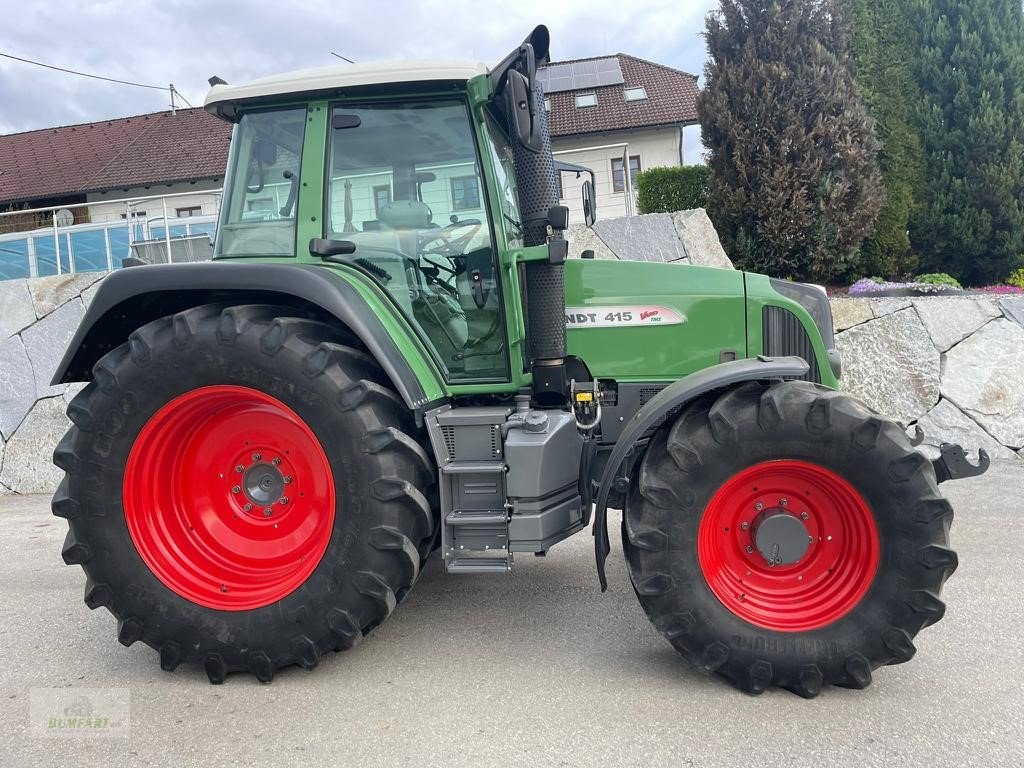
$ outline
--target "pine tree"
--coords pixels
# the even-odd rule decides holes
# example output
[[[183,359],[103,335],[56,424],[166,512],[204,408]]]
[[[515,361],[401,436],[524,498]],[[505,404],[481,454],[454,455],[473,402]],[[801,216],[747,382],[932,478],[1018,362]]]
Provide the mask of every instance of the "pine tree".
[[[849,65],[849,31],[840,0],[721,0],[721,9],[707,18],[706,35],[710,57],[698,106],[711,172],[709,183],[709,212],[729,253],[743,267],[771,274],[825,282],[850,275],[857,268],[860,246],[871,231],[885,196],[875,159],[879,147]]]
[[[923,190],[923,206],[911,221],[911,240],[922,253],[922,266],[930,271],[946,271],[968,284],[988,284],[1005,278],[1013,268],[1024,265],[1024,13],[1019,0],[914,0],[920,49],[917,77],[921,91],[918,119],[926,156],[928,181]]]
[[[925,186],[924,155],[914,112],[920,98],[916,78],[916,49],[913,36],[908,34],[911,18],[908,0],[851,0],[854,32],[852,47],[856,80],[861,88],[866,106],[876,125],[876,133],[881,145],[878,160],[886,193],[886,201],[877,220],[874,233],[864,244],[862,269],[865,274],[879,275],[892,279],[909,277],[917,267],[918,257],[912,252],[909,234],[910,220],[918,201],[918,193]]]

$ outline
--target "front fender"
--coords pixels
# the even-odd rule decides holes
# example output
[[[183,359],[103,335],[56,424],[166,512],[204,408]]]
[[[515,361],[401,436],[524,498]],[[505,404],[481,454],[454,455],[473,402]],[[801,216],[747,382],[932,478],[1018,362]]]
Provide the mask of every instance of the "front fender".
[[[398,311],[390,311],[384,300],[376,307],[348,280],[329,268],[311,265],[268,263],[242,263],[225,261],[134,267],[111,273],[102,282],[50,383],[55,384],[91,380],[93,365],[107,352],[126,341],[133,330],[152,320],[206,303],[269,303],[312,308],[337,319],[355,333],[386,372],[408,408],[415,410],[445,396],[444,388],[425,355],[418,353],[409,335],[396,326]]]
[[[775,358],[759,357],[714,365],[677,381],[662,390],[637,412],[625,426],[609,457],[601,477],[594,521],[595,554],[599,580],[603,592],[607,589],[605,566],[610,547],[607,525],[607,508],[610,491],[618,484],[628,483],[628,478],[618,475],[629,452],[647,431],[661,422],[674,409],[704,394],[746,381],[775,380],[803,376],[810,370],[807,361],[798,357]]]

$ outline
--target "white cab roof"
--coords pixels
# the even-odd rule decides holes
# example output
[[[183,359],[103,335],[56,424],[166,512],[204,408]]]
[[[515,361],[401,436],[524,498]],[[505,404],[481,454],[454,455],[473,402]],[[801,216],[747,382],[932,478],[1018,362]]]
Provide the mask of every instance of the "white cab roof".
[[[350,64],[303,70],[266,77],[241,85],[216,85],[211,88],[205,100],[205,106],[226,102],[235,102],[257,98],[295,93],[325,91],[365,85],[434,81],[465,81],[478,75],[487,74],[489,70],[485,63],[460,60],[408,60],[404,61],[387,61]]]

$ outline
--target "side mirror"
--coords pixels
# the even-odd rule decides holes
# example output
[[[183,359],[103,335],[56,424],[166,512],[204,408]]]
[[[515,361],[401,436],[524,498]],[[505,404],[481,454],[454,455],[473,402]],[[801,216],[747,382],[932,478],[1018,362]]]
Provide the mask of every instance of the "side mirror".
[[[311,255],[318,256],[325,259],[338,255],[350,255],[356,251],[356,245],[350,241],[319,238],[312,238],[309,243],[309,250]]]
[[[596,199],[592,182],[589,180],[585,180],[582,186],[582,203],[586,227],[592,227],[596,219]]]
[[[563,231],[567,229],[569,225],[569,210],[567,206],[560,205],[550,206],[547,215],[547,222],[554,231]]]
[[[509,116],[509,122],[512,127],[518,141],[527,149],[533,152],[540,152],[541,146],[540,119],[535,119],[533,102],[533,98],[528,80],[520,71],[512,69],[508,72],[505,92],[507,101],[506,110]]]

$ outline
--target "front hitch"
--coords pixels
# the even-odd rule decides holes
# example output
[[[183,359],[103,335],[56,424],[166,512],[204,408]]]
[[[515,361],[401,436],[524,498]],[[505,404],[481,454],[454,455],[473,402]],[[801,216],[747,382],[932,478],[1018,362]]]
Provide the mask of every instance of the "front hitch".
[[[937,482],[941,484],[949,480],[955,480],[978,476],[986,472],[990,466],[990,457],[984,449],[979,449],[979,465],[972,465],[967,458],[963,449],[960,445],[949,443],[943,443],[940,447],[940,457],[932,461],[935,471]]]

